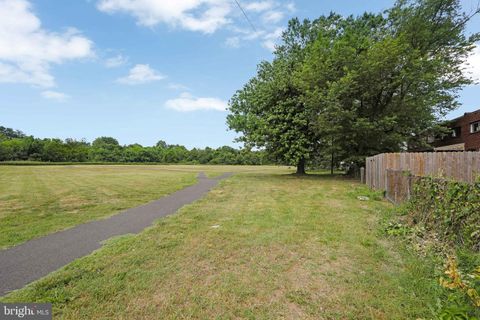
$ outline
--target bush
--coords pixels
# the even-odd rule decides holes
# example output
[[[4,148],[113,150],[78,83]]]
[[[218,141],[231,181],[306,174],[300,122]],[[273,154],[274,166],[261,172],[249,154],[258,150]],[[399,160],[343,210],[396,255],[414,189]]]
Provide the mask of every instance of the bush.
[[[459,269],[456,257],[449,256],[445,268],[445,277],[440,277],[440,285],[445,289],[449,290],[446,301],[442,302],[438,311],[437,316],[440,319],[460,319],[471,320],[476,319],[480,312],[480,266],[479,266],[469,273],[465,274]]]
[[[436,233],[440,240],[458,247],[465,247],[473,250],[477,252],[480,251],[480,181],[473,184],[432,178],[421,178],[414,186],[411,200],[409,204],[410,213],[409,217],[413,223],[423,225],[425,229]]]
[[[435,264],[447,258],[444,268],[437,266],[432,277],[442,289],[438,297],[436,306],[431,306],[433,319],[450,320],[480,320],[480,180],[473,184],[428,177],[415,177],[410,201],[402,206],[395,208],[400,221],[391,221],[385,228],[385,233],[390,236],[404,237],[418,253],[426,257],[432,257]]]

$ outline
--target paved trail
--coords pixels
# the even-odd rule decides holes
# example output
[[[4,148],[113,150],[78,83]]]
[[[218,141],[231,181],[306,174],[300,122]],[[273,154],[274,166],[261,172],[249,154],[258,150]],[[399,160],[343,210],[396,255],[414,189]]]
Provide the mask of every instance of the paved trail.
[[[174,213],[183,206],[199,199],[211,190],[222,179],[229,177],[228,173],[214,179],[208,179],[202,172],[198,177],[199,182],[195,185],[188,187],[151,203],[124,211],[107,219],[94,221],[77,226],[70,229],[45,236],[5,250],[0,251],[0,297],[11,291],[18,289],[33,281],[38,279],[79,258],[89,254],[102,246],[101,242],[115,236],[131,233],[138,233],[152,224],[154,220]]]

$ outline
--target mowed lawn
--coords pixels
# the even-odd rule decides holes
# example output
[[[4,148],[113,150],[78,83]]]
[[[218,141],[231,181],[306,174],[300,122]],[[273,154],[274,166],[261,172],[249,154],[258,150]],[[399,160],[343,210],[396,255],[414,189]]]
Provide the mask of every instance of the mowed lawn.
[[[199,172],[205,172],[211,177],[233,169],[239,171],[257,171],[258,167],[243,166],[236,169],[228,166],[196,166],[178,165],[174,166],[138,165],[113,165],[99,166],[80,165],[76,166],[0,166],[0,249],[16,245],[25,241],[89,221],[110,216],[122,210],[146,203],[196,183],[196,177]],[[275,167],[264,167],[266,171],[279,170]]]
[[[224,181],[204,198],[181,209],[177,214],[160,220],[153,226],[138,235],[127,235],[108,241],[103,248],[24,288],[0,299],[4,302],[24,301],[53,302],[55,319],[413,319],[430,316],[428,306],[434,304],[435,281],[431,281],[431,267],[407,252],[398,243],[386,238],[381,231],[382,221],[388,216],[391,206],[382,200],[358,201],[357,195],[371,195],[366,188],[351,180],[320,175],[301,178],[271,169],[266,172],[247,170]]]

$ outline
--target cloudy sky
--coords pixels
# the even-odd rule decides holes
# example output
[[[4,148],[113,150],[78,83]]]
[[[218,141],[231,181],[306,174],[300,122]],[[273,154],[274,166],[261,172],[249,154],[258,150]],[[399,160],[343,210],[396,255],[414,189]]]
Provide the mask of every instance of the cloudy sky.
[[[39,137],[84,138],[91,140],[99,136],[114,136],[123,144],[138,142],[144,145],[151,145],[161,139],[173,144],[181,144],[191,147],[233,145],[234,133],[228,132],[225,123],[227,100],[255,73],[258,62],[271,59],[274,46],[287,22],[291,17],[312,18],[334,11],[344,14],[359,14],[365,11],[379,11],[390,7],[394,1],[384,0],[359,1],[355,0],[240,0],[257,31],[250,26],[233,0],[75,0],[0,0],[0,125],[16,128]],[[451,117],[480,108],[480,86],[471,86],[461,93],[462,108],[452,113]],[[472,70],[480,79],[480,49],[471,60]],[[480,30],[480,22],[478,16],[469,26],[469,32]],[[464,7],[468,10],[476,0],[463,0]]]

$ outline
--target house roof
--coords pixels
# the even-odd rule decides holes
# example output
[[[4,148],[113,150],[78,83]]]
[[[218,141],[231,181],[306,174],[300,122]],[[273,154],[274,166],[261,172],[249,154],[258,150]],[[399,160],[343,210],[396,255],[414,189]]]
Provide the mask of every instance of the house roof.
[[[470,112],[465,112],[464,115],[458,117],[450,120],[446,120],[450,122],[451,122],[459,120],[462,118],[472,114],[480,114],[480,109]]]

